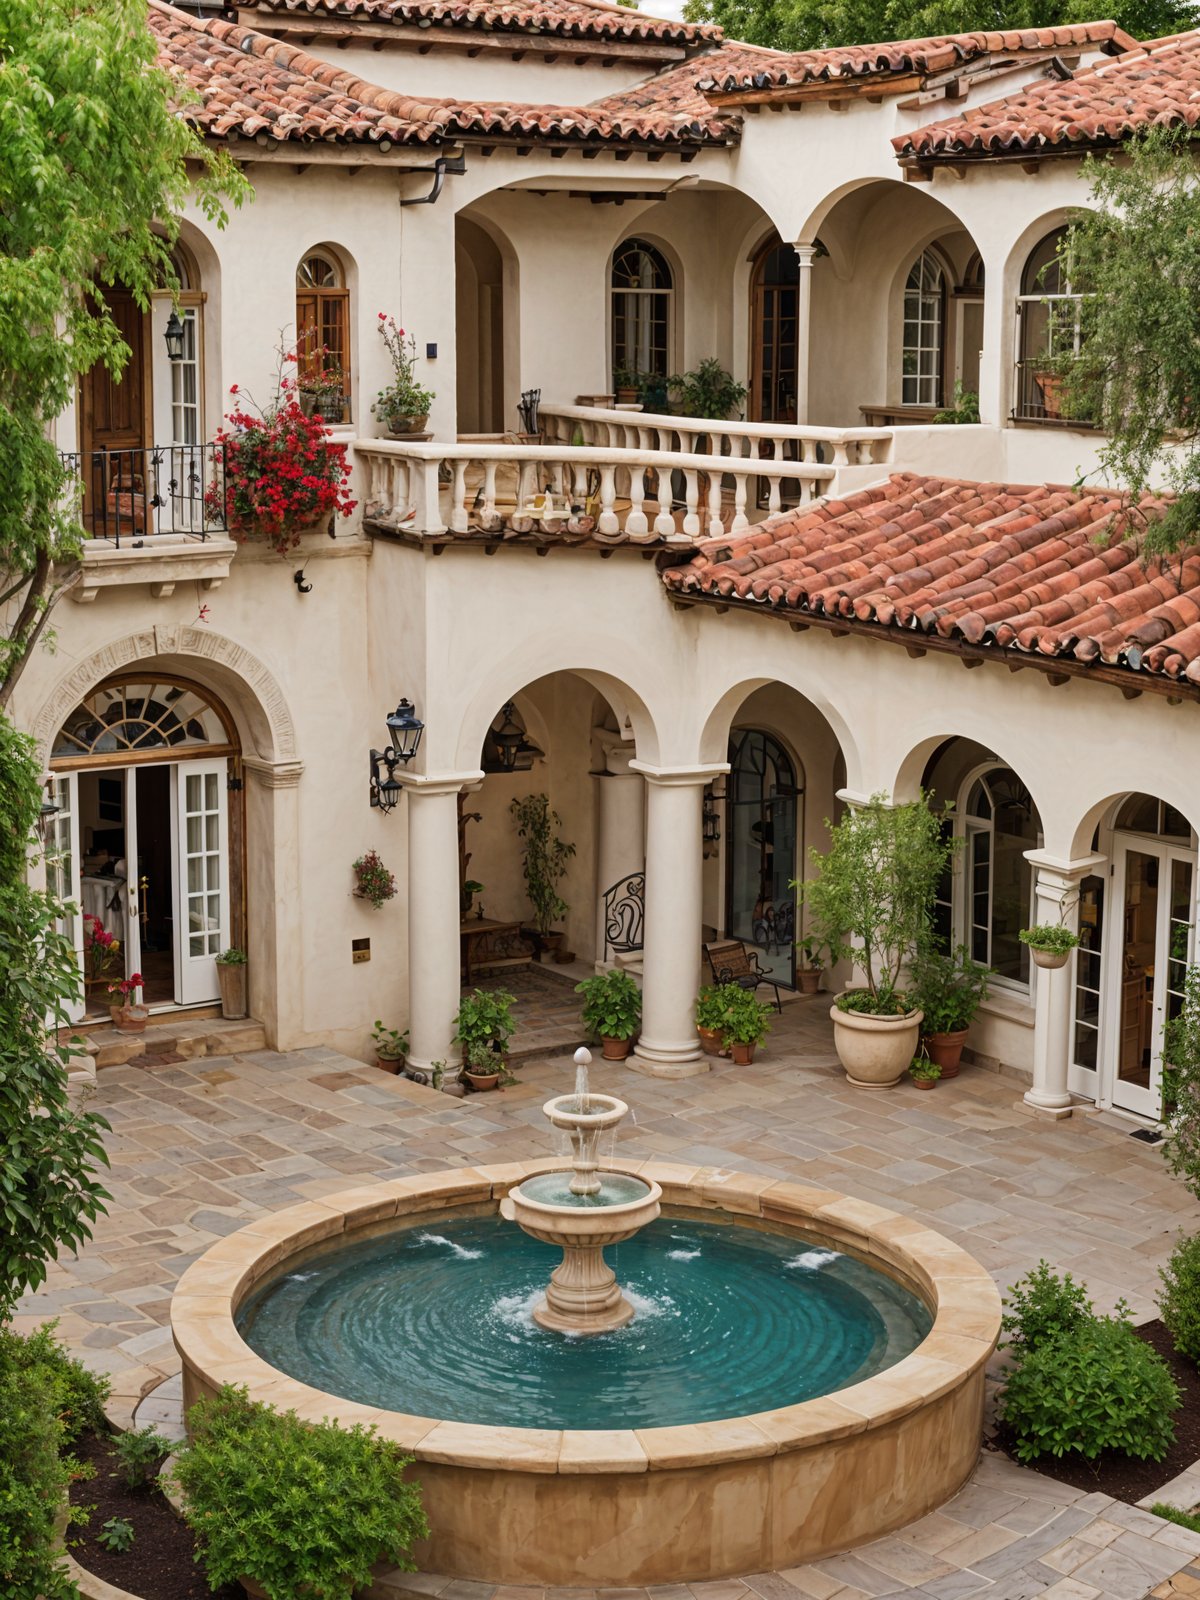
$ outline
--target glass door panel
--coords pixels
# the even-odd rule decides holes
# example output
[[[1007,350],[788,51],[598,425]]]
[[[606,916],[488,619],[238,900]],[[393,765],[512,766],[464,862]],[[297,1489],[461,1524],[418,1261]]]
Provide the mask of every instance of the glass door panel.
[[[205,1002],[219,997],[215,957],[229,944],[228,856],[226,809],[226,761],[179,763],[175,770],[172,815],[175,867],[174,884],[175,1002],[185,1005]]]
[[[67,1020],[73,1023],[81,1020],[85,1012],[83,929],[81,910],[81,875],[79,850],[78,777],[74,772],[55,777],[51,799],[59,808],[48,828],[45,857],[47,890],[66,907],[65,914],[56,922],[57,930],[68,937],[74,946],[80,971],[80,982],[77,996],[66,1009]]]
[[[1128,848],[1125,855],[1122,936],[1122,952],[1114,1103],[1139,1111],[1150,1097],[1154,1023],[1156,963],[1158,952],[1160,867],[1160,853]]]
[[[1097,1099],[1097,1076],[1100,1052],[1102,1001],[1102,946],[1104,919],[1105,880],[1097,875],[1090,875],[1081,882],[1079,904],[1079,944],[1075,959],[1074,1010],[1069,1088],[1092,1099]]]

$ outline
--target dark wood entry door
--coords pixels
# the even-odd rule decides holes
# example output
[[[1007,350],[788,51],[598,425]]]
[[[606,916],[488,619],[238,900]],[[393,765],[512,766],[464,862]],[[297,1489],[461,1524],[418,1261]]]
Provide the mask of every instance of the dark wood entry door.
[[[796,418],[798,351],[797,343],[798,285],[799,267],[794,248],[779,242],[766,246],[760,253],[753,272],[752,334],[753,380],[750,399],[752,420],[794,422]]]
[[[147,314],[137,305],[129,291],[114,287],[105,293],[107,308],[130,354],[118,380],[99,362],[82,379],[80,440],[85,484],[84,523],[90,532],[101,534],[119,517],[120,532],[133,532],[135,521],[144,520],[145,484],[134,481],[145,474],[145,464],[132,454],[120,454],[115,463],[106,459],[112,452],[141,452],[146,448],[149,399]]]

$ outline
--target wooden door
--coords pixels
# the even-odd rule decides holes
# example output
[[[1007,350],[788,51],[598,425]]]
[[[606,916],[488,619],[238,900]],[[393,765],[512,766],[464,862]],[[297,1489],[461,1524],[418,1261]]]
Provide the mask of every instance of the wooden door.
[[[753,421],[796,422],[797,373],[800,356],[798,345],[799,264],[793,247],[776,242],[768,244],[759,254],[752,277],[752,376],[749,414]]]
[[[147,418],[149,402],[147,316],[127,290],[113,287],[104,296],[110,316],[131,353],[118,380],[99,362],[82,379],[80,440],[85,488],[83,515],[84,525],[95,538],[145,532],[145,507],[147,503],[146,464],[141,454],[147,446]]]

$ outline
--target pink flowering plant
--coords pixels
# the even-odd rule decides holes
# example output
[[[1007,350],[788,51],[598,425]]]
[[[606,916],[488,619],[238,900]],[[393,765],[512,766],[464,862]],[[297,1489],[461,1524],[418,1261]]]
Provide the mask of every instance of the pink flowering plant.
[[[99,918],[86,913],[83,918],[84,928],[84,952],[87,977],[94,980],[103,977],[119,954],[120,944],[116,937],[104,927]]]
[[[108,984],[107,991],[113,998],[114,1003],[127,1006],[136,1003],[136,996],[143,983],[143,978],[141,972],[136,972],[129,977]]]
[[[382,861],[377,852],[371,849],[351,864],[357,880],[356,895],[371,902],[376,909],[381,908],[383,904],[398,893],[394,876]]]
[[[349,495],[350,468],[344,444],[334,442],[328,428],[319,418],[306,415],[299,401],[294,352],[280,347],[275,396],[264,409],[247,396],[243,406],[238,385],[231,385],[229,393],[236,398],[236,408],[225,416],[230,428],[216,431],[217,476],[206,492],[206,504],[213,515],[224,514],[228,531],[237,542],[263,538],[282,556],[298,545],[301,532],[331,515],[350,516],[358,503]]]
[[[379,393],[372,405],[372,413],[385,419],[393,416],[410,417],[426,416],[436,395],[416,381],[415,372],[417,344],[415,337],[396,325],[395,319],[380,311],[377,326],[394,369],[394,381]]]

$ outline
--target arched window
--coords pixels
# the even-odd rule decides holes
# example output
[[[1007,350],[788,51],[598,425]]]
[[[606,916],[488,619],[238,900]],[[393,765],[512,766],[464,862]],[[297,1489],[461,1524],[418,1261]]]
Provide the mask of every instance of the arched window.
[[[351,386],[349,323],[349,294],[342,265],[330,251],[316,250],[305,256],[298,266],[296,285],[297,366],[301,393],[312,393],[318,413],[337,422],[348,417]]]
[[[1017,935],[1030,922],[1033,893],[1032,870],[1024,852],[1038,848],[1041,831],[1040,819],[1027,788],[1010,769],[995,766],[977,777],[969,788],[962,814],[966,840],[963,872],[965,941],[974,960],[992,968],[1000,981],[1027,986],[1029,980],[1029,954]]]
[[[166,759],[227,753],[236,743],[223,711],[204,691],[182,680],[143,678],[111,682],[95,690],[68,716],[53,743],[52,760],[54,767],[105,764],[107,759],[118,755],[128,762],[162,759],[168,750],[177,754]]]
[[[943,370],[946,275],[938,258],[927,249],[919,257],[909,272],[905,285],[902,366],[902,402],[907,405],[940,406],[943,402]]]
[[[1014,415],[1018,420],[1053,421],[1064,420],[1061,376],[1052,369],[1055,358],[1078,350],[1081,326],[1080,309],[1083,297],[1074,291],[1065,271],[1058,251],[1067,230],[1062,226],[1047,234],[1032,250],[1023,269],[1018,304],[1019,332],[1019,357]],[[1086,419],[1071,418],[1076,424]]]
[[[612,354],[614,387],[634,386],[640,378],[666,378],[670,372],[670,343],[673,289],[672,274],[660,250],[643,240],[631,239],[621,244],[613,255],[611,278]]]

